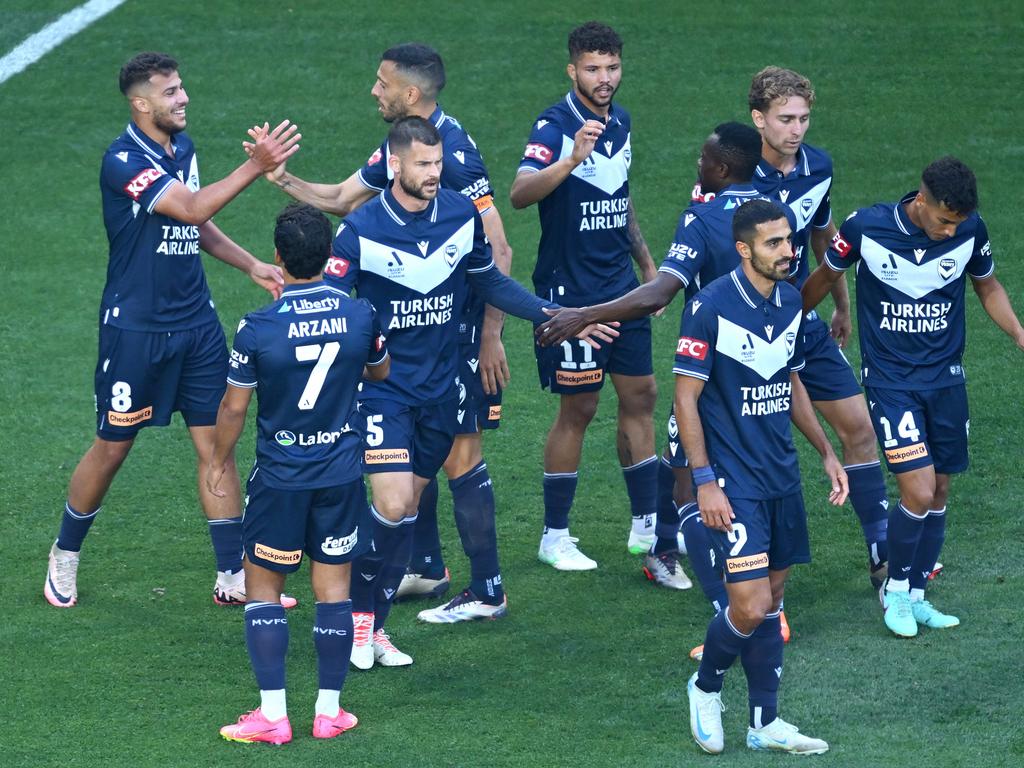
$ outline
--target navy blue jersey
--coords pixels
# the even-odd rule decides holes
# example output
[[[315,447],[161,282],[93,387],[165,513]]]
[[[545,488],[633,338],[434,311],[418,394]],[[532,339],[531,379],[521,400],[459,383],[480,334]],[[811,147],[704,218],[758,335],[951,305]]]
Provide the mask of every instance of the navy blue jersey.
[[[916,195],[912,192],[896,203],[882,203],[856,211],[843,223],[824,259],[830,268],[843,271],[856,263],[857,309],[863,384],[870,387],[915,390],[937,389],[964,382],[962,359],[965,341],[965,273],[979,279],[989,276],[995,270],[985,224],[976,211],[957,227],[954,236],[937,242],[912,223],[902,206]]]
[[[360,478],[362,446],[358,433],[349,425],[355,410],[355,395],[365,367],[383,363],[388,353],[373,306],[367,301],[353,299],[322,282],[287,285],[278,301],[245,316],[239,323],[231,355],[228,383],[237,387],[256,388],[258,400],[256,466],[267,486],[283,489],[312,489],[341,485]]]
[[[707,452],[728,497],[767,500],[795,493],[800,487],[799,467],[789,425],[792,394],[791,372],[803,368],[800,293],[787,282],[778,283],[768,300],[761,296],[739,267],[705,287],[684,307],[673,373],[698,378],[706,382],[698,403]]]
[[[686,288],[685,297],[690,298],[703,286],[733,270],[740,264],[740,258],[732,232],[732,220],[736,210],[744,203],[755,199],[768,200],[750,184],[736,184],[728,187],[704,201],[692,203],[680,217],[673,242],[659,270],[672,275],[681,281]],[[791,210],[784,206],[791,227],[796,231],[797,222]]]
[[[762,193],[788,206],[796,217],[793,243],[795,260],[791,280],[799,289],[810,274],[808,259],[811,255],[810,238],[812,229],[825,229],[831,220],[831,209],[830,196],[833,173],[833,165],[829,153],[804,143],[798,152],[796,166],[790,173],[784,174],[762,158],[753,178],[754,185]]]
[[[458,325],[468,292],[467,275],[496,269],[483,230],[479,213],[465,196],[443,188],[422,212],[410,213],[400,206],[388,187],[376,198],[346,217],[339,228],[325,274],[327,281],[348,293],[354,289],[376,307],[389,342],[392,359],[390,377],[382,382],[365,382],[364,396],[396,398],[412,406],[436,403],[456,397]]]
[[[198,166],[193,145],[186,133],[178,133],[172,138],[173,158],[134,124],[130,123],[125,132],[112,143],[103,157],[100,176],[103,216],[109,243],[109,260],[101,307],[102,322],[132,331],[164,331],[183,330],[217,320],[201,263],[198,226],[186,224],[155,212],[154,207],[172,185],[182,183],[195,193],[199,188]]]
[[[519,172],[537,172],[572,154],[575,135],[587,119],[603,122],[605,128],[589,158],[574,169],[569,177],[538,203],[541,233],[533,281],[537,294],[567,307],[593,304],[619,297],[639,284],[632,266],[628,222],[628,172],[631,160],[630,117],[624,109],[613,103],[607,120],[588,110],[571,91],[562,101],[543,112],[535,123],[519,166]]]

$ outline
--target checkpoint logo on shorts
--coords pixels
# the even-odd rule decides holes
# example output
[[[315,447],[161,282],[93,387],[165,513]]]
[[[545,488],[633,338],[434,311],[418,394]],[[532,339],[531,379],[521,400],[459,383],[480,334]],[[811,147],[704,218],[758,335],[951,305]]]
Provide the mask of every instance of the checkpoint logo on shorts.
[[[377,449],[364,451],[364,463],[369,464],[406,463],[410,462],[410,454],[408,449]]]
[[[124,190],[132,199],[137,201],[142,194],[157,180],[166,173],[163,170],[155,168],[147,168],[141,172],[124,186]]]
[[[302,550],[286,551],[279,550],[257,543],[254,546],[254,552],[255,556],[267,561],[279,564],[286,565],[298,564],[301,560],[302,556]]]
[[[125,413],[114,411],[108,411],[107,418],[108,423],[112,426],[121,427],[131,427],[148,420],[153,416],[153,408],[149,406],[135,412]]]
[[[886,460],[892,464],[901,463],[927,457],[929,455],[927,447],[924,443],[917,443],[908,446],[891,449],[885,451]]]
[[[738,573],[750,571],[768,567],[769,563],[768,553],[759,553],[746,556],[726,558],[726,568],[729,573]]]
[[[321,546],[323,553],[329,556],[340,556],[351,552],[355,546],[358,540],[358,526],[350,535],[338,538],[338,537],[327,536]]]
[[[556,371],[555,378],[556,383],[565,386],[582,386],[582,385],[599,383],[603,381],[603,369],[594,369],[585,371]]]
[[[708,348],[708,343],[700,340],[687,337],[680,337],[678,341],[676,353],[702,361],[706,359]]]
[[[489,406],[487,419],[491,421],[498,421],[501,419],[502,411],[502,405],[492,405]]]

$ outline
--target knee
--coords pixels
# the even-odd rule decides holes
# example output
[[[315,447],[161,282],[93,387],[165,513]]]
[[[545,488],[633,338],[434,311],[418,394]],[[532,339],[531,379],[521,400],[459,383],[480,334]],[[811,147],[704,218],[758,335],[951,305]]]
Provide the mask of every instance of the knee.
[[[569,396],[563,399],[558,416],[558,422],[562,428],[568,428],[583,432],[596,415],[599,401],[596,393],[585,394]]]
[[[619,402],[619,409],[620,413],[640,418],[650,417],[653,413],[657,403],[657,387],[653,376],[636,386],[631,387],[629,393],[620,393]]]
[[[411,494],[390,494],[385,496],[374,497],[373,502],[374,508],[380,516],[391,522],[399,522],[406,518],[414,515],[416,511]]]
[[[771,604],[772,600],[771,593],[767,592],[762,595],[752,596],[739,602],[730,600],[729,611],[729,617],[735,627],[746,635],[753,632],[763,621],[772,608]]]
[[[110,441],[97,438],[94,443],[91,449],[92,453],[99,458],[103,465],[111,469],[116,470],[123,463],[130,451],[134,441],[132,440],[120,441]]]
[[[877,456],[876,437],[869,418],[865,414],[865,418],[859,419],[838,432],[838,436],[842,445],[844,457],[847,463],[864,463],[875,460]]]
[[[937,510],[943,509],[947,503],[950,485],[949,476],[945,475],[939,475],[936,479],[935,490],[933,496],[932,502],[928,509]]]

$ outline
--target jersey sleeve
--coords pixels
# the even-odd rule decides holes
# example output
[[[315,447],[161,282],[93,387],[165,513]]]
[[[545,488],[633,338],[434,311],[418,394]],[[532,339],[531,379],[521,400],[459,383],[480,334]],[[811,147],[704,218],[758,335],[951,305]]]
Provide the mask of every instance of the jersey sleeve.
[[[475,210],[473,212],[474,224],[474,235],[472,252],[468,255],[467,270],[470,274],[479,274],[495,268],[491,247],[484,231],[480,213]]]
[[[827,227],[832,220],[831,201],[831,192],[832,184],[830,182],[824,196],[820,202],[811,221],[812,226],[816,229],[823,229]]]
[[[706,236],[706,227],[699,217],[694,214],[691,207],[680,218],[673,241],[658,271],[669,273],[680,280],[684,286],[689,286],[706,261],[708,249],[708,242]]]
[[[458,191],[473,202],[479,214],[485,214],[493,208],[494,191],[490,181],[488,172],[481,155],[471,137],[466,134],[464,141],[459,141],[451,147],[445,145],[445,157],[442,172],[442,183],[445,187]]]
[[[324,278],[326,283],[351,295],[358,282],[359,266],[359,237],[353,228],[346,219],[340,225],[333,243],[330,256],[324,268]]]
[[[824,258],[825,263],[833,270],[844,272],[856,263],[860,256],[861,236],[862,232],[860,222],[857,217],[857,211],[845,220],[832,240]]]
[[[558,159],[561,153],[563,131],[554,123],[548,120],[542,115],[534,124],[519,166],[519,172],[535,172],[545,169]]]
[[[115,192],[126,196],[150,214],[159,200],[173,184],[181,182],[150,160],[141,152],[128,151],[116,153],[108,152],[104,157],[101,173],[104,183]]]
[[[389,353],[386,344],[386,339],[381,326],[379,316],[372,304],[367,300],[363,299],[371,314],[371,327],[372,339],[366,362],[367,366],[374,367],[383,363],[388,357]]]
[[[683,309],[673,371],[676,375],[691,376],[705,381],[709,379],[714,359],[714,351],[717,339],[718,316],[710,302],[700,301],[707,295],[702,292],[697,294]]]
[[[794,340],[793,353],[789,360],[790,372],[797,372],[805,368],[804,335],[803,327],[806,321],[802,316],[800,325],[798,326]]]
[[[257,384],[256,362],[257,358],[257,345],[256,330],[253,324],[251,316],[246,315],[239,323],[230,355],[228,376],[227,380],[229,384],[243,388],[254,388]]]
[[[386,141],[372,153],[364,165],[357,173],[357,177],[364,186],[375,191],[381,191],[387,187],[389,181],[387,171],[387,145]]]
[[[979,216],[977,229],[975,235],[974,251],[966,266],[967,273],[973,277],[980,279],[988,277],[994,273],[994,264],[989,237],[985,223]]]

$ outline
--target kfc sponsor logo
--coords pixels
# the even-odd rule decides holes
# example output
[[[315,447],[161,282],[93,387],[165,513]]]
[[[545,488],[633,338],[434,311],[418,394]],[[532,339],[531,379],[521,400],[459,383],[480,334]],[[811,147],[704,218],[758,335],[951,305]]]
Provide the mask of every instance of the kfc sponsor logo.
[[[286,551],[279,550],[257,543],[254,546],[254,552],[255,556],[266,561],[284,565],[289,565],[298,564],[302,557],[302,550]]]
[[[701,361],[705,360],[708,350],[708,346],[707,342],[687,337],[680,337],[677,346],[676,354],[688,356]]]
[[[385,336],[382,334],[378,334],[375,340],[375,347],[374,351],[379,352],[383,350],[385,346],[386,340]]]
[[[346,276],[350,262],[342,257],[330,256],[324,270],[325,274],[340,278]]]
[[[556,383],[568,386],[579,386],[589,384],[599,383],[603,381],[603,369],[580,371],[557,371],[555,378]]]
[[[769,565],[768,553],[759,553],[753,555],[729,558],[726,559],[726,568],[729,573],[738,573],[765,568]]]
[[[831,241],[831,247],[840,257],[845,258],[847,257],[851,250],[851,245],[844,239],[840,233],[837,233]]]
[[[149,168],[144,170],[131,180],[124,188],[125,191],[132,199],[137,201],[142,194],[158,179],[165,174],[162,170],[154,168]]]
[[[382,153],[380,148],[377,148],[367,161],[367,165],[370,166],[374,165],[379,162],[382,158]]]
[[[891,449],[885,451],[887,463],[894,464],[902,463],[929,456],[927,446],[923,443],[917,443],[909,446]]]
[[[535,143],[527,144],[524,154],[524,159],[534,159],[546,164],[550,164],[553,158],[553,153],[551,149],[541,144]]]
[[[111,426],[124,427],[128,427],[136,425],[151,418],[153,414],[153,408],[150,406],[134,412],[128,413],[122,413],[114,411],[108,411],[107,418],[108,422]]]

